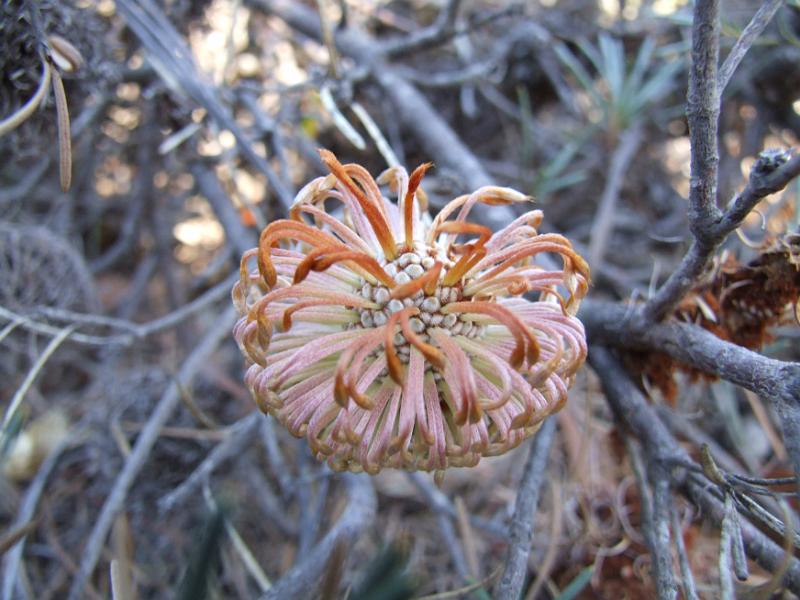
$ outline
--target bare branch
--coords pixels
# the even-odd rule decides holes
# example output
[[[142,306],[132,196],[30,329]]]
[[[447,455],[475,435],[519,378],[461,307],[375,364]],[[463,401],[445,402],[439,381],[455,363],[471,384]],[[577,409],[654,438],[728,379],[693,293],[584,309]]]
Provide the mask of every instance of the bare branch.
[[[758,161],[751,171],[748,183],[744,190],[735,196],[729,204],[723,216],[714,228],[714,237],[720,241],[739,226],[744,219],[760,201],[769,195],[783,189],[795,178],[800,174],[800,154],[789,160],[775,170],[765,173],[758,169]]]
[[[795,405],[800,397],[800,364],[772,359],[737,345],[720,339],[705,329],[682,322],[674,322],[655,324],[651,323],[638,314],[635,308],[596,300],[585,300],[578,315],[585,324],[590,342],[625,348],[663,352],[679,361],[710,374],[718,376],[749,389],[765,398],[781,398]]]
[[[659,599],[671,599],[676,597],[677,591],[672,566],[669,524],[671,506],[670,481],[663,463],[651,460],[647,464],[647,470],[639,446],[630,435],[625,435],[626,449],[634,471],[640,494],[642,530],[652,558],[652,565]]]
[[[717,80],[717,88],[720,95],[727,86],[737,67],[755,41],[761,34],[784,3],[784,0],[768,0],[761,5],[756,13],[742,32],[728,55],[719,70]]]
[[[783,566],[787,557],[783,549],[746,520],[742,520],[740,524],[746,552],[757,564],[771,572],[775,572]],[[701,483],[689,477],[685,484],[686,495],[702,509],[707,517],[720,528],[724,517],[724,504],[713,495],[709,493],[707,482]],[[796,594],[800,593],[800,563],[797,559],[791,558],[783,583],[791,591]]]
[[[732,565],[731,558],[732,526],[733,527],[732,513],[736,512],[731,494],[725,494],[724,516],[722,521],[720,538],[719,559],[720,597],[724,600],[734,600],[734,592],[733,581],[731,575],[731,569]]]
[[[717,84],[717,68],[719,56],[719,37],[720,27],[719,0],[699,0],[695,3],[692,33],[692,61],[687,102],[687,114],[691,145],[691,174],[688,213],[690,228],[694,238],[693,244],[679,267],[662,287],[645,309],[650,318],[658,320],[664,317],[679,300],[699,275],[715,245],[711,238],[711,228],[721,216],[717,206],[718,148],[718,125],[720,106]]]
[[[693,574],[689,562],[683,537],[683,533],[677,511],[673,503],[670,509],[672,531],[678,555],[681,574],[681,586],[686,600],[698,600]]]
[[[640,144],[642,131],[640,126],[634,126],[624,132],[621,137],[618,144],[611,157],[606,182],[593,222],[588,253],[589,264],[593,267],[601,263],[607,244],[608,239],[613,229],[615,209],[625,173],[629,164]]]
[[[771,0],[763,5],[745,29],[718,73],[717,68],[719,57],[719,0],[703,0],[695,3],[693,30],[692,66],[689,87],[687,111],[691,143],[691,178],[688,216],[694,240],[678,267],[643,309],[645,315],[651,320],[660,320],[666,317],[703,272],[710,257],[727,235],[739,226],[744,218],[762,197],[781,189],[800,172],[797,157],[771,173],[765,175],[754,168],[745,190],[732,201],[724,214],[717,208],[718,126],[721,93],[736,67],[757,36],[762,32],[780,6],[782,0]]]
[[[720,106],[717,84],[717,68],[719,57],[719,39],[720,25],[719,0],[698,0],[694,6],[692,37],[692,61],[687,104],[687,115],[691,145],[691,174],[688,216],[692,232],[700,244],[707,243],[709,225],[719,220],[720,214],[716,205],[718,166],[718,125]]]
[[[737,228],[758,202],[768,195],[781,190],[793,179],[800,174],[800,156],[796,156],[773,171],[764,173],[758,169],[758,162],[753,166],[747,187],[732,200],[724,214],[708,226],[704,243],[695,239],[676,270],[641,310],[648,319],[660,320],[672,311],[679,301],[694,284],[705,269],[709,259],[728,235]]]
[[[514,513],[510,527],[510,541],[503,574],[496,588],[494,597],[503,600],[517,600],[520,596],[527,572],[527,566],[533,532],[533,520],[535,516],[543,480],[545,476],[548,458],[556,428],[556,420],[548,417],[544,422],[533,441],[522,479],[518,489]]]
[[[721,340],[706,330],[686,323],[674,322],[655,324],[643,317],[635,308],[597,301],[584,301],[579,314],[586,327],[590,343],[599,343],[626,348],[662,352],[685,364],[725,379],[752,391],[771,402],[780,419],[784,441],[796,473],[800,473],[800,376],[800,364],[772,359],[737,345]]]
[[[650,469],[653,480],[653,523],[651,552],[653,557],[653,567],[659,600],[670,600],[677,597],[677,587],[673,574],[669,524],[670,520],[670,508],[672,504],[669,477],[663,464],[653,464]]]
[[[249,445],[256,433],[259,419],[264,418],[262,414],[256,412],[245,417],[227,428],[226,438],[216,446],[190,476],[171,492],[163,497],[158,502],[159,510],[165,512],[172,510],[179,503],[184,501],[191,494],[197,491],[202,484],[207,481],[212,472],[223,462],[232,457],[238,456],[245,447]]]

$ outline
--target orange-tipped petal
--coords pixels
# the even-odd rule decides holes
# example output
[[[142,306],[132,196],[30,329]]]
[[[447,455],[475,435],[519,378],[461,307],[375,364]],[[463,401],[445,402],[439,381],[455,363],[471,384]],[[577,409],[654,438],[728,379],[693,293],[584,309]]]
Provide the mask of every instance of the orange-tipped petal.
[[[375,258],[363,252],[345,249],[341,247],[326,247],[315,249],[309,252],[304,259],[296,268],[293,283],[297,284],[302,282],[311,271],[320,272],[326,270],[335,264],[349,261],[388,287],[393,288],[397,284],[386,272]]]
[[[391,315],[387,323],[383,326],[384,336],[384,350],[386,357],[388,371],[390,376],[398,385],[402,385],[403,378],[402,365],[394,346],[394,339],[395,327],[398,323],[401,314],[410,309],[406,308]]]
[[[435,291],[442,265],[438,260],[432,268],[419,277],[404,284],[398,285],[390,292],[390,299],[403,299],[412,296],[422,289],[427,295],[432,295]]]
[[[376,259],[362,252],[347,250],[334,252],[317,258],[312,268],[315,271],[322,271],[339,262],[346,261],[350,261],[356,264],[389,288],[394,288],[397,284],[386,272],[381,266]]]
[[[432,163],[423,163],[416,168],[411,174],[409,180],[408,188],[405,195],[403,209],[404,214],[405,244],[407,251],[413,251],[413,204],[415,195],[426,172],[432,165]]]
[[[439,369],[443,369],[445,364],[443,355],[440,350],[422,340],[411,327],[410,322],[410,317],[419,313],[419,310],[415,307],[409,307],[408,309],[401,311],[399,320],[403,334],[409,343],[418,349],[429,362]]]
[[[507,308],[499,304],[485,301],[473,301],[471,302],[458,302],[447,304],[441,311],[445,313],[472,313],[485,314],[493,318],[505,326],[515,338],[516,346],[508,361],[516,368],[520,368],[526,357],[531,364],[538,360],[539,346],[535,336],[524,322]]]
[[[433,295],[435,293],[438,282],[440,275],[441,270],[443,266],[440,261],[436,261],[433,267],[429,270],[430,275],[430,279],[426,284],[423,290],[425,294],[429,295]]]
[[[277,273],[272,262],[270,251],[273,244],[284,239],[298,240],[306,243],[313,247],[340,247],[347,249],[344,245],[331,235],[307,224],[285,219],[281,219],[270,224],[263,230],[260,236],[258,252],[258,266],[262,277],[269,288],[274,287],[277,279]]]
[[[388,224],[380,208],[368,198],[364,192],[355,182],[332,152],[321,148],[319,152],[322,160],[339,181],[354,196],[369,222],[384,253],[388,260],[394,260],[397,256],[397,250],[395,241]]]

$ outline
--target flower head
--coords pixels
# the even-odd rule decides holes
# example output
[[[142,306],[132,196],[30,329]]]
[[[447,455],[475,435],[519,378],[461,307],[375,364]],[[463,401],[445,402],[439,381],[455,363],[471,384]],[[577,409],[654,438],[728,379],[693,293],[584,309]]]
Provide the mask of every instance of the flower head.
[[[250,363],[245,379],[260,408],[280,421],[293,435],[306,437],[314,453],[335,469],[374,472],[384,467],[427,470],[476,465],[481,457],[504,453],[535,432],[544,418],[562,407],[576,371],[585,360],[586,348],[583,326],[574,316],[588,285],[588,267],[563,236],[538,233],[542,211],[528,211],[494,234],[486,227],[466,220],[475,204],[499,205],[524,202],[529,198],[509,188],[487,186],[451,201],[431,220],[421,182],[429,163],[409,173],[399,167],[390,168],[375,181],[363,167],[353,164],[342,165],[330,151],[320,153],[331,174],[311,181],[298,194],[288,219],[273,222],[261,232],[259,247],[245,253],[232,297],[241,315],[233,334]],[[560,268],[551,271],[536,263],[543,253],[559,256]],[[385,185],[397,198],[396,204],[383,197],[379,185]]]

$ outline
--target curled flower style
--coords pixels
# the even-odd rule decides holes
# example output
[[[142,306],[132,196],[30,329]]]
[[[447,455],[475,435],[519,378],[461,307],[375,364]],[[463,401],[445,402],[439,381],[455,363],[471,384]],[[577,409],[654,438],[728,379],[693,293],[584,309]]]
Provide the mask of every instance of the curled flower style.
[[[330,151],[320,153],[331,174],[311,181],[298,193],[288,219],[274,221],[261,232],[259,247],[245,253],[232,298],[241,315],[233,334],[250,363],[245,380],[260,408],[280,421],[294,436],[306,437],[314,453],[335,469],[375,473],[384,467],[432,471],[477,464],[481,457],[505,453],[535,432],[544,418],[562,408],[575,373],[587,357],[584,330],[575,314],[588,286],[589,268],[563,235],[538,233],[543,214],[538,210],[526,212],[497,233],[466,219],[475,204],[498,205],[525,202],[530,198],[510,188],[488,186],[452,200],[431,220],[421,182],[430,164],[423,164],[410,174],[400,167],[389,168],[376,181],[359,164],[342,165]],[[557,257],[560,268],[551,271],[536,262],[542,253]],[[381,184],[397,197],[396,205],[381,194]]]

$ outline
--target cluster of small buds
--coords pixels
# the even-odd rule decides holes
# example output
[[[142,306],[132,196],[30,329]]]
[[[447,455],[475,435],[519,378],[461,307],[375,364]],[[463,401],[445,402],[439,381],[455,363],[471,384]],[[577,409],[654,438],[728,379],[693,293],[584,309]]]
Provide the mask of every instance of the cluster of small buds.
[[[442,271],[435,289],[429,294],[421,290],[401,300],[391,298],[391,289],[379,283],[373,285],[363,280],[360,289],[360,295],[365,299],[376,303],[380,307],[372,309],[368,308],[359,309],[359,319],[351,327],[366,329],[385,325],[392,314],[413,306],[419,309],[419,315],[409,318],[409,324],[413,332],[426,342],[431,341],[427,329],[433,327],[445,329],[452,335],[460,335],[470,338],[479,338],[486,332],[486,327],[460,315],[443,313],[442,309],[448,304],[469,299],[463,294],[463,285],[459,283],[453,286],[441,285],[447,271]],[[425,275],[439,260],[452,266],[452,262],[440,257],[435,258],[426,252],[405,252],[394,260],[381,265],[385,272],[400,286]],[[410,344],[401,331],[395,334],[394,343],[401,362],[408,363],[410,351]]]
[[[763,150],[759,153],[757,159],[752,168],[753,173],[760,176],[766,175],[773,172],[790,160],[794,152],[794,149],[771,148]]]

